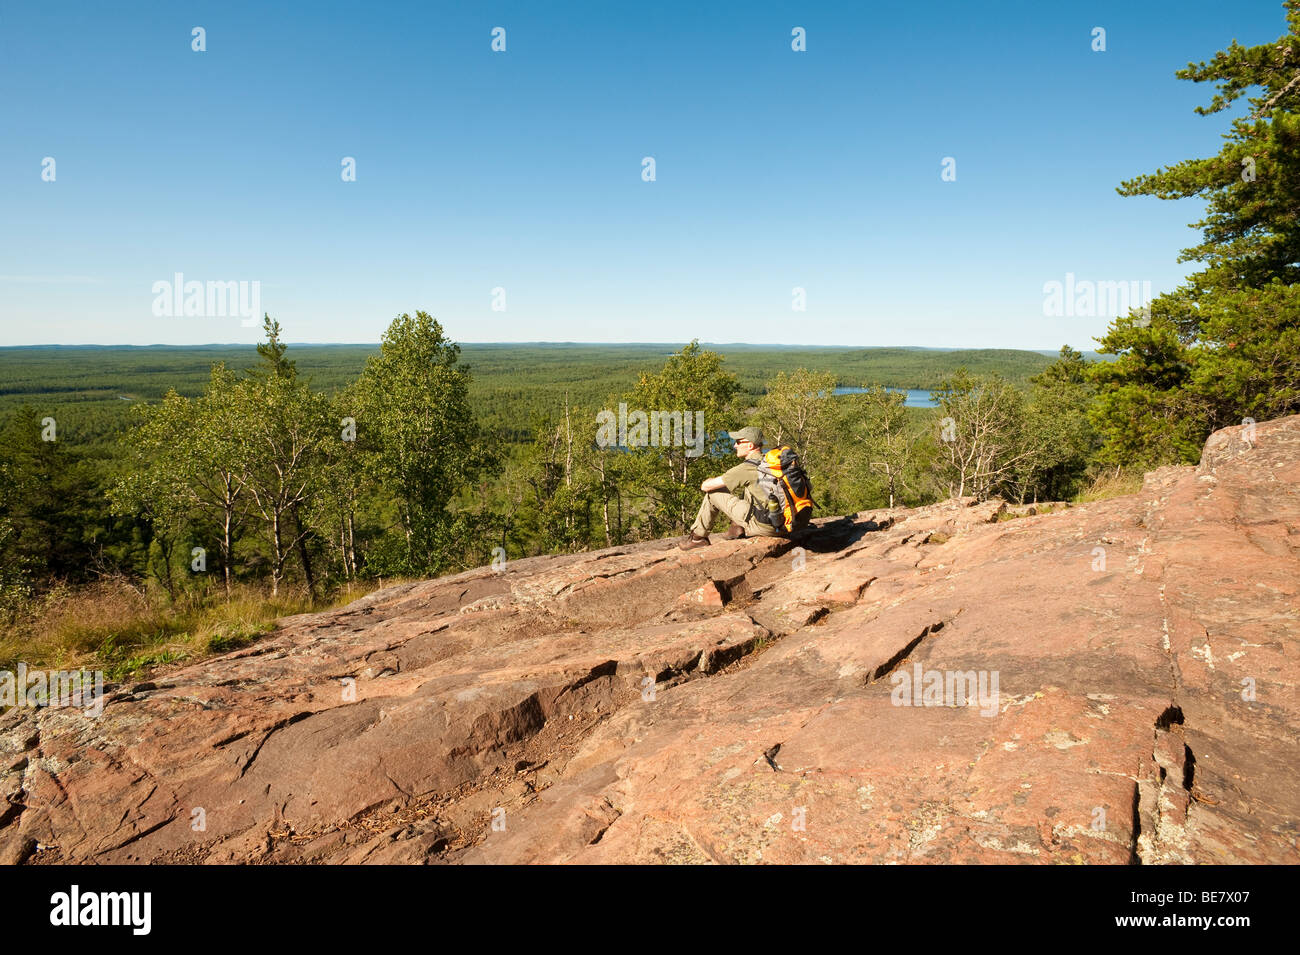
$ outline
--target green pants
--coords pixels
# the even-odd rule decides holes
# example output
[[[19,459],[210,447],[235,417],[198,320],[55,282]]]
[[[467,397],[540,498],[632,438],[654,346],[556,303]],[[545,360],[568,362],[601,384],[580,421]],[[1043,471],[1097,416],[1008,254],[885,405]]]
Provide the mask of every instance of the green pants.
[[[737,496],[726,490],[708,492],[703,500],[692,529],[697,537],[706,536],[719,514],[725,514],[731,521],[744,527],[747,537],[763,536],[768,537],[782,536],[779,531],[767,524],[761,522],[752,516],[752,506],[749,500]]]

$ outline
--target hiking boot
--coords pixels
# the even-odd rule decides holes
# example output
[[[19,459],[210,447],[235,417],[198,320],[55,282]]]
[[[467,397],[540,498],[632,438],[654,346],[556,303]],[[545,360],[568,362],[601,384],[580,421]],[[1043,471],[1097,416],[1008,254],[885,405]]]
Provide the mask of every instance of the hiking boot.
[[[722,535],[724,540],[732,540],[744,538],[746,535],[743,525],[732,522],[726,532]]]
[[[699,537],[692,531],[688,536],[684,537],[678,545],[680,549],[687,550],[711,545],[707,535]]]

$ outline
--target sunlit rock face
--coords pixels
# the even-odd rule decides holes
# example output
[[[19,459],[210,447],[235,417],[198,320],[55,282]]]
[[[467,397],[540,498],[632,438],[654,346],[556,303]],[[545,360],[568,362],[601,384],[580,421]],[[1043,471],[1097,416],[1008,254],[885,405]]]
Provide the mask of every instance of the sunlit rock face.
[[[70,708],[13,707],[0,720],[0,860],[8,862],[860,862],[1300,863],[1296,666],[1300,620],[1300,416],[1213,434],[1199,467],[1160,469],[1138,494],[1080,506],[1030,509],[969,500],[822,520],[797,540],[724,540],[686,553],[665,540],[564,557],[540,557],[382,590],[339,611],[291,617],[258,644],[132,685],[112,686],[97,719]]]

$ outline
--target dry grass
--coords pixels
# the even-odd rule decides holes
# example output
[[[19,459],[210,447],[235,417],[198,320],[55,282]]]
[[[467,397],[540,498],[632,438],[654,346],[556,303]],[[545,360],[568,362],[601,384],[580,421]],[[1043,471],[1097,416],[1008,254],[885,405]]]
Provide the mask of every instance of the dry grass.
[[[1137,493],[1143,485],[1144,472],[1140,470],[1109,470],[1101,473],[1095,478],[1090,486],[1075,497],[1073,503],[1082,504]]]
[[[109,579],[80,588],[56,586],[34,602],[0,633],[0,669],[13,669],[20,660],[30,668],[103,670],[110,681],[145,675],[157,666],[196,659],[246,646],[274,628],[277,618],[305,612],[318,611],[348,603],[377,588],[377,583],[361,582],[329,598],[311,601],[304,590],[284,589],[273,598],[267,586],[238,585],[228,602],[222,594],[190,595],[171,602],[162,595],[147,595],[124,579]]]

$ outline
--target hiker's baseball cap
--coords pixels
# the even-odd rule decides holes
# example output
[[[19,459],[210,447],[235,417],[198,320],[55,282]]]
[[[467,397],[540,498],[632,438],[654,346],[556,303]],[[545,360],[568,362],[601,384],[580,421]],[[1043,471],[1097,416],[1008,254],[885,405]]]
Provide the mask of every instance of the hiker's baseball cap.
[[[755,427],[747,427],[738,431],[730,433],[730,437],[735,441],[747,441],[760,449],[763,445],[763,435],[760,429]]]

